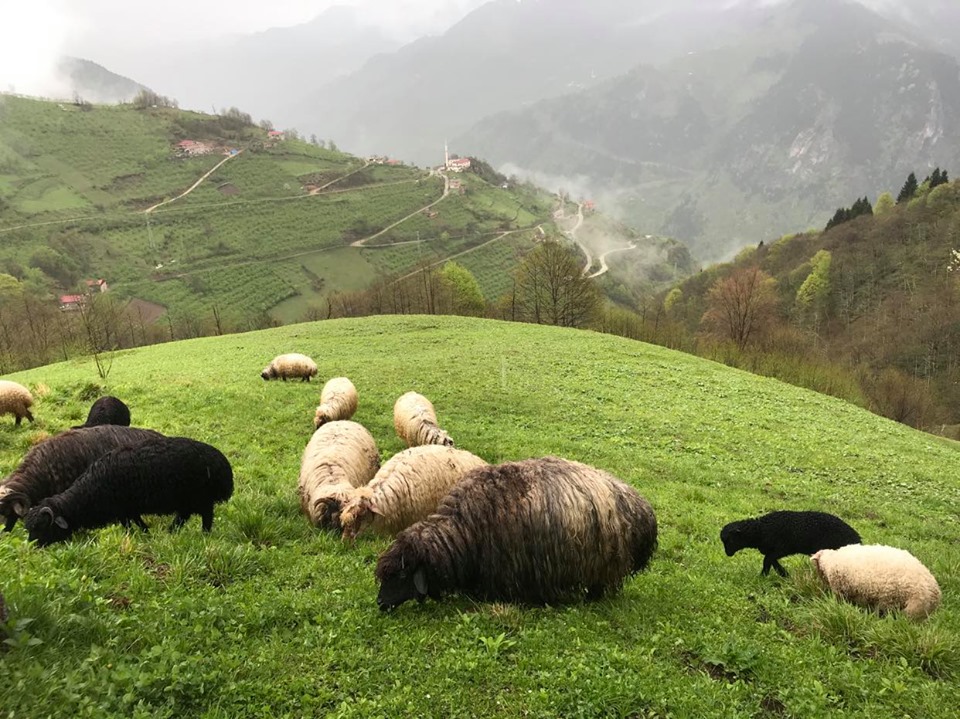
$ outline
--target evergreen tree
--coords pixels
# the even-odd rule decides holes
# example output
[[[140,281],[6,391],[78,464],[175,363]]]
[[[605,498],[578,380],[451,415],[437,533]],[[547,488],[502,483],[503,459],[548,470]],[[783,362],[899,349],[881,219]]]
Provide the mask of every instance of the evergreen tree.
[[[897,204],[901,204],[907,202],[914,197],[918,189],[918,182],[915,173],[911,172],[908,177],[897,198]]]

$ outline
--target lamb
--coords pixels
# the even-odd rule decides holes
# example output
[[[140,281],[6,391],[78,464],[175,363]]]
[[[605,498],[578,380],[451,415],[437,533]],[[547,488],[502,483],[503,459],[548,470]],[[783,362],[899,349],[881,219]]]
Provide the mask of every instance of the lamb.
[[[86,420],[84,424],[73,428],[75,429],[105,425],[130,426],[131,422],[130,408],[118,398],[111,396],[105,396],[96,400],[90,409]]]
[[[41,500],[64,491],[98,459],[108,452],[117,448],[139,444],[145,441],[162,437],[159,433],[149,430],[105,425],[95,427],[69,430],[46,440],[31,448],[14,472],[0,486],[0,515],[6,519],[5,530],[11,531],[20,517]]]
[[[24,519],[31,541],[43,546],[66,540],[77,530],[99,528],[118,521],[128,527],[131,521],[144,528],[142,514],[176,514],[171,530],[179,529],[194,513],[200,515],[204,532],[212,529],[215,505],[230,498],[233,491],[233,473],[229,461],[219,450],[209,444],[182,437],[159,437],[134,446],[121,447],[105,454],[66,490],[44,500],[30,510]]]
[[[859,534],[841,519],[831,514],[815,511],[775,511],[759,517],[731,522],[723,527],[720,534],[727,556],[732,556],[741,549],[750,548],[758,549],[764,556],[762,573],[765,577],[773,567],[781,577],[786,577],[787,573],[778,560],[784,557],[797,554],[810,555],[822,549],[835,549],[850,544],[857,544],[861,542]]]
[[[352,382],[347,377],[337,377],[329,380],[324,386],[321,392],[320,404],[316,409],[314,423],[316,429],[328,422],[340,420],[349,420],[357,410],[358,404],[358,393]]]
[[[361,424],[341,420],[327,423],[316,430],[307,445],[302,456],[298,490],[302,510],[308,517],[313,525],[322,528],[339,529],[340,508],[351,496],[355,488],[364,485],[372,479],[379,468],[379,454],[373,437]]]
[[[470,470],[487,464],[484,460],[464,450],[435,445],[426,445],[407,449],[392,457],[378,472],[369,484],[359,488],[341,510],[340,521],[344,539],[354,539],[367,524],[376,532],[392,536],[432,513],[449,490]]]
[[[836,549],[822,549],[810,557],[818,574],[835,594],[856,605],[874,609],[882,613],[893,610],[902,610],[910,619],[921,620],[929,616],[941,603],[941,591],[934,576],[919,560],[906,550],[882,545],[851,545]]]
[[[411,599],[438,598],[456,591],[477,599],[540,604],[549,604],[584,598],[593,599],[620,588],[627,577],[646,568],[657,545],[657,523],[652,506],[631,487],[602,470],[552,456],[473,469],[451,489],[434,514],[401,532],[379,559],[375,571],[380,587],[377,603],[383,612]]]
[[[280,378],[285,381],[289,378],[299,378],[303,381],[307,382],[318,373],[318,368],[315,362],[308,356],[296,353],[290,353],[277,356],[267,365],[261,373],[261,377],[265,380]]]
[[[11,414],[15,417],[15,426],[20,426],[23,418],[27,419],[32,423],[34,418],[29,408],[33,405],[34,400],[29,390],[21,384],[7,380],[0,380],[0,415]]]
[[[448,446],[453,446],[454,442],[450,435],[438,426],[436,414],[432,403],[425,397],[415,392],[408,392],[398,398],[394,406],[394,425],[398,437],[404,441],[408,447],[432,444]]]

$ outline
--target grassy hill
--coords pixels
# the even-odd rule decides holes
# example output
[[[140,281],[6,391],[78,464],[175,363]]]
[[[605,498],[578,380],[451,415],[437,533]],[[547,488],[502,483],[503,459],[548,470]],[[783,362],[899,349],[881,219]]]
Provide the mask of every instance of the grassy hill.
[[[0,423],[0,460],[6,474],[42,432],[56,432],[80,420],[96,393],[107,390],[128,401],[137,424],[214,443],[232,459],[236,477],[235,496],[220,509],[209,537],[193,523],[176,536],[165,533],[168,518],[151,518],[149,535],[108,528],[43,551],[27,545],[22,527],[0,538],[0,587],[10,607],[15,640],[1,652],[4,708],[18,716],[244,716],[813,717],[953,717],[960,660],[960,527],[956,511],[960,498],[957,445],[885,420],[841,401],[658,347],[595,333],[461,318],[394,317],[331,321],[120,352],[103,387],[89,359],[14,374],[37,394],[37,425],[15,430],[9,418]],[[595,603],[559,608],[529,608],[456,600],[405,606],[388,616],[377,612],[373,563],[388,541],[366,537],[352,547],[310,528],[299,512],[296,490],[300,454],[309,437],[319,383],[263,383],[257,373],[276,353],[306,351],[319,361],[320,379],[347,374],[361,392],[357,420],[373,431],[384,459],[402,448],[392,429],[391,404],[405,390],[428,394],[458,445],[494,462],[555,453],[608,469],[632,484],[654,504],[660,523],[660,548],[648,572],[629,581],[621,594]],[[724,557],[718,529],[733,519],[781,508],[825,509],[847,518],[868,541],[907,547],[933,570],[944,592],[944,606],[925,624],[877,617],[836,601],[820,589],[803,557],[786,559],[790,578],[761,577],[758,553]]]
[[[329,292],[361,289],[385,274],[404,274],[422,262],[439,262],[452,255],[476,273],[487,299],[493,301],[505,290],[518,255],[531,247],[541,225],[546,234],[560,236],[552,218],[554,199],[532,186],[491,184],[475,173],[464,173],[443,200],[444,179],[416,167],[375,163],[295,139],[270,142],[265,131],[239,115],[211,116],[164,107],[78,106],[0,95],[0,270],[22,277],[25,267],[44,265],[35,256],[45,246],[55,253],[53,277],[46,277],[52,293],[69,291],[83,277],[104,277],[116,293],[158,303],[181,315],[209,316],[212,306],[240,318],[268,312],[281,321],[295,321]],[[215,152],[194,157],[177,150],[177,143],[185,140],[207,143]],[[189,195],[179,196],[209,173]],[[363,248],[351,244],[367,238]]]

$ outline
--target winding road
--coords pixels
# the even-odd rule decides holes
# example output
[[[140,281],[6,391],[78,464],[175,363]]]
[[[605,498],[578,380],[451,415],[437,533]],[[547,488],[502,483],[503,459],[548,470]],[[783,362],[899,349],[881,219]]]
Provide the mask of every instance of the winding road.
[[[600,269],[595,272],[585,276],[588,278],[593,278],[598,277],[608,272],[609,268],[606,259],[610,254],[636,249],[636,246],[632,241],[628,246],[609,250],[599,257]]]
[[[228,161],[240,155],[244,150],[242,149],[227,156],[197,180],[197,181],[181,194],[173,198],[168,199],[154,205],[144,210],[142,214],[149,214],[158,208],[176,201],[188,195],[207,179],[207,178]]]
[[[440,198],[413,212],[372,235],[352,242],[350,246],[355,247],[364,247],[366,243],[383,235],[389,231],[420,213],[430,209],[443,200],[449,195],[450,187],[449,177],[445,174],[441,174],[444,180],[444,189]]]

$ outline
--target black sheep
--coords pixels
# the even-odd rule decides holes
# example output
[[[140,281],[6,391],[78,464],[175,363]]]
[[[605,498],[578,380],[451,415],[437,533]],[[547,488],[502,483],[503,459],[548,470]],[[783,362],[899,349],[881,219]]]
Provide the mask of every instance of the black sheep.
[[[836,549],[840,547],[861,542],[859,534],[841,519],[831,514],[815,511],[776,511],[759,517],[732,522],[723,527],[720,534],[727,556],[732,556],[741,549],[750,548],[758,549],[764,556],[762,575],[767,575],[772,566],[781,576],[787,576],[787,572],[780,564],[778,560],[784,557],[797,554],[811,555],[822,549]]]
[[[84,424],[74,429],[104,425],[131,426],[131,416],[130,411],[126,404],[116,397],[110,396],[105,396],[96,400],[89,410],[88,416]]]
[[[388,610],[410,599],[439,598],[446,593],[459,592],[477,599],[547,604],[601,596],[619,589],[628,576],[645,569],[657,545],[657,524],[653,508],[633,488],[602,470],[559,458],[549,457],[476,468],[462,477],[441,502],[436,513],[404,530],[378,560],[375,574],[381,585],[378,600],[381,610]]]
[[[29,509],[43,499],[64,491],[98,459],[109,451],[126,446],[130,446],[163,436],[154,431],[127,427],[101,426],[70,430],[45,440],[30,449],[20,464],[0,486],[0,514],[5,520],[5,531],[12,530],[18,518],[23,517]]]
[[[212,529],[214,505],[229,499],[233,491],[233,478],[231,464],[220,451],[208,444],[182,437],[162,437],[136,446],[118,449],[103,456],[66,491],[46,499],[28,512],[24,520],[30,539],[42,546],[68,539],[74,531],[101,527],[116,522],[126,525],[133,521],[142,526],[142,514],[176,514],[171,530],[179,528],[194,514],[200,514],[204,532]]]

